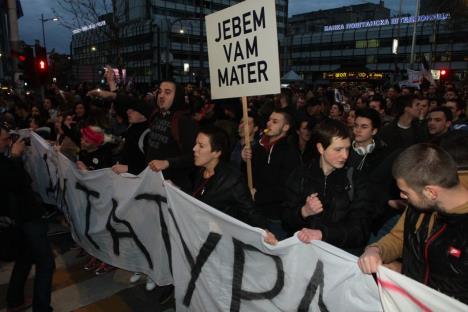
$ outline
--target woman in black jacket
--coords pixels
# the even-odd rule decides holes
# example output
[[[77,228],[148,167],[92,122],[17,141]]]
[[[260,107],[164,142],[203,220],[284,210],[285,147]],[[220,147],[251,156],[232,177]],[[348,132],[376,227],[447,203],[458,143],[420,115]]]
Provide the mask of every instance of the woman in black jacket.
[[[250,193],[243,177],[238,170],[231,167],[224,159],[229,153],[229,147],[227,134],[220,128],[213,126],[209,126],[199,131],[194,148],[193,147],[195,165],[201,169],[197,171],[193,189],[192,196],[217,209],[235,218],[254,226],[265,228],[266,224],[264,217],[254,210],[254,205]],[[269,243],[276,241],[271,233],[264,240]]]

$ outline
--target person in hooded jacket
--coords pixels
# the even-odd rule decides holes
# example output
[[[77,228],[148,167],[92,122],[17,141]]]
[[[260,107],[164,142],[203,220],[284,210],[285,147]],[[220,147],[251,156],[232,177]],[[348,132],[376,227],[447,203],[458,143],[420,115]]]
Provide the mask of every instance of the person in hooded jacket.
[[[148,125],[148,120],[155,108],[152,104],[138,99],[129,97],[127,105],[130,107],[127,110],[128,120],[130,125],[124,135],[124,145],[120,156],[120,162],[111,167],[113,171],[118,174],[126,172],[137,175],[145,169],[147,165],[145,159],[146,137],[149,132]]]
[[[292,117],[285,110],[275,110],[270,116],[264,134],[259,141],[259,144],[252,145],[251,148],[244,147],[241,155],[243,160],[252,159],[253,188],[251,192],[257,208],[266,218],[268,223],[267,228],[279,239],[283,239],[287,237],[287,233],[285,229],[281,218],[286,200],[286,192],[287,188],[286,181],[289,175],[297,166],[301,164],[301,157],[296,147],[289,143],[288,136],[290,129],[294,128]]]
[[[190,176],[193,170],[193,156],[192,149],[195,144],[196,132],[197,127],[189,114],[185,110],[185,106],[184,88],[171,81],[163,81],[160,86],[157,98],[157,109],[150,123],[150,131],[148,135],[148,148],[146,152],[146,159],[150,168],[154,171],[162,171],[165,179],[170,180],[184,191],[190,191],[191,185]]]

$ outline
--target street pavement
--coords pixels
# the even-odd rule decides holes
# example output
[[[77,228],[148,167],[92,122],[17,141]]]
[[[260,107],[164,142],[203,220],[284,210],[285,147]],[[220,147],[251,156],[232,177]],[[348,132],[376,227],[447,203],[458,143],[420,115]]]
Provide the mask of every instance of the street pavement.
[[[97,276],[93,271],[82,270],[89,257],[78,249],[73,249],[74,244],[68,231],[60,222],[60,218],[56,216],[49,224],[49,235],[55,255],[56,268],[53,279],[52,307],[54,311],[99,312],[104,311],[121,312],[133,311],[144,312],[148,311],[157,312],[175,312],[173,297],[162,304],[159,303],[162,290],[158,287],[151,292],[145,291],[145,279],[141,279],[140,283],[132,284],[128,281],[132,273],[120,269]],[[0,262],[0,312],[6,312],[6,304],[5,299],[10,275],[14,264]],[[32,298],[34,268],[28,279],[25,290],[25,298]],[[31,308],[24,311],[32,311]]]

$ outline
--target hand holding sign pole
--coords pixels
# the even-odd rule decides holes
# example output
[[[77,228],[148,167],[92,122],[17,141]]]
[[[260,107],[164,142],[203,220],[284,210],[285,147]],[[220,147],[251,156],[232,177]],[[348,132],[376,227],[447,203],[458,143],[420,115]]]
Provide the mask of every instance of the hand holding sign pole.
[[[228,8],[206,16],[207,38],[212,99],[217,99],[237,97],[242,96],[243,114],[244,120],[248,120],[247,96],[251,96],[280,93],[280,78],[275,4],[275,0],[266,0],[260,1],[248,0]],[[251,163],[247,162],[249,188],[253,188],[252,184]],[[244,122],[245,137],[248,138],[248,123]],[[246,147],[250,147],[250,142],[246,139]]]

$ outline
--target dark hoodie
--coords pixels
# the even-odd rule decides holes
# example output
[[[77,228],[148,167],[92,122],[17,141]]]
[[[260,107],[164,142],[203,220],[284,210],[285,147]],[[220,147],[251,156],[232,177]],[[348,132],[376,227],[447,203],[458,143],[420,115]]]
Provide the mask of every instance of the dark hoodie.
[[[184,114],[185,104],[184,88],[176,84],[176,90],[173,103],[168,112],[157,112],[150,121],[150,131],[148,135],[148,146],[146,154],[146,160],[148,163],[153,160],[165,160],[169,161],[169,168],[163,171],[164,178],[172,181],[184,191],[189,191],[192,184],[189,177],[193,169],[193,148],[195,144],[197,131],[195,122],[192,119],[188,112]],[[171,130],[171,126],[177,126],[178,129]]]

